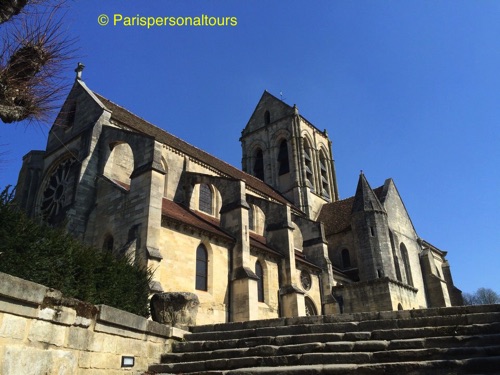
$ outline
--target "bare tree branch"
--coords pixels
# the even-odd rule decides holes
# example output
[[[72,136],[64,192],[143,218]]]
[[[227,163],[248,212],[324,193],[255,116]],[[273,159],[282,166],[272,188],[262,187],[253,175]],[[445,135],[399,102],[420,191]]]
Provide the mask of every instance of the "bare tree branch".
[[[71,56],[73,41],[67,39],[61,29],[62,22],[59,16],[59,8],[53,7],[51,12],[47,14],[28,15],[20,20],[17,24],[7,28],[4,37],[0,60],[0,118],[5,124],[25,120],[43,120],[56,107],[56,103],[62,93],[63,86],[60,74],[65,64]]]
[[[27,4],[28,4],[29,0],[0,0],[0,25],[8,21],[13,17],[19,14]]]

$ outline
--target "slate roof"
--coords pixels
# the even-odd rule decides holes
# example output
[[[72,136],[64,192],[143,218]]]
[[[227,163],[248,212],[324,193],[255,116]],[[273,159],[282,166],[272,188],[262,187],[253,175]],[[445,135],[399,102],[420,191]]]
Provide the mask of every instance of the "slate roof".
[[[111,119],[116,121],[136,131],[153,137],[158,141],[182,152],[214,168],[229,177],[239,180],[244,180],[249,187],[283,204],[290,204],[297,212],[301,211],[296,207],[287,199],[271,187],[256,177],[252,176],[233,166],[184,141],[177,137],[137,116],[120,106],[107,99],[99,94],[94,93],[97,97],[111,113]]]
[[[319,215],[318,220],[324,223],[325,231],[326,236],[342,232],[349,229],[351,225],[351,214],[355,197],[353,196],[348,198],[330,203],[324,205]],[[383,185],[373,190],[378,199],[383,203],[385,199],[384,192],[384,187]]]

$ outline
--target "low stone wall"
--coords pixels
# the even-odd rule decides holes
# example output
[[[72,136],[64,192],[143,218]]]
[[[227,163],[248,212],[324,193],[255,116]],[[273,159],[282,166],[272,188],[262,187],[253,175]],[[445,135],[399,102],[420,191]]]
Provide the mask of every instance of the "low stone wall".
[[[147,370],[149,364],[159,362],[161,355],[169,351],[173,340],[182,340],[185,331],[157,323],[136,315],[104,305],[96,306],[72,299],[64,298],[59,291],[0,272],[0,375],[35,375],[46,374],[73,375],[77,374],[90,375],[140,374]],[[122,367],[122,356],[134,357],[134,367]]]

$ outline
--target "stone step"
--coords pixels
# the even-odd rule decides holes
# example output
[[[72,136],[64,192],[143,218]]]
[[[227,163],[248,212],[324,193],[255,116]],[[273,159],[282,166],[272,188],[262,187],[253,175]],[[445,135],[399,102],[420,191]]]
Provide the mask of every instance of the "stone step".
[[[352,322],[359,322],[382,320],[394,320],[396,319],[403,320],[436,317],[445,317],[451,315],[462,315],[481,314],[500,313],[500,304],[495,305],[462,306],[441,308],[419,309],[412,310],[359,313],[333,315],[287,318],[281,318],[232,323],[224,323],[191,327],[191,332],[196,333],[222,331],[226,332],[238,330],[286,326],[329,323]]]
[[[152,373],[171,374],[211,373],[228,374],[280,373],[287,374],[289,369],[296,373],[308,373],[312,370],[328,371],[320,373],[331,373],[330,370],[340,369],[347,370],[357,370],[356,374],[369,373],[375,369],[385,369],[382,373],[386,374],[399,373],[391,371],[407,369],[405,371],[411,370],[438,369],[445,369],[449,372],[449,366],[453,364],[460,373],[494,373],[500,369],[500,346],[480,348],[456,348],[452,350],[438,349],[408,350],[397,353],[378,352],[340,353],[311,353],[266,357],[254,356],[168,364],[161,364],[150,366]],[[415,374],[428,374],[428,372],[415,372]],[[421,363],[427,366],[420,367]]]
[[[185,336],[186,341],[172,344],[172,353],[163,355],[161,364],[150,365],[149,374],[197,374],[230,375],[263,374],[338,374],[357,375],[390,374],[419,375],[500,374],[500,305],[488,305],[419,310],[276,319],[194,327],[191,334]]]
[[[473,313],[466,315],[431,316],[409,319],[385,319],[345,322],[325,322],[317,323],[275,326],[258,327],[254,328],[234,329],[226,331],[216,329],[223,329],[223,326],[215,326],[213,331],[194,332],[185,336],[185,340],[192,341],[214,340],[231,339],[237,339],[245,337],[274,336],[308,334],[323,332],[348,332],[386,330],[404,328],[416,328],[441,326],[463,326],[467,325],[500,322],[500,312],[494,312],[492,313]],[[264,323],[267,321],[258,321]]]
[[[173,353],[191,352],[212,351],[220,349],[245,348],[264,345],[273,345],[280,346],[320,342],[352,341],[375,340],[384,340],[388,341],[429,338],[434,338],[444,336],[470,336],[488,334],[500,333],[500,323],[477,324],[461,326],[440,326],[417,328],[411,328],[380,330],[376,330],[372,332],[320,333],[308,333],[277,336],[257,336],[245,337],[237,339],[208,340],[177,342],[172,347]]]
[[[163,354],[161,361],[163,363],[173,363],[199,361],[218,359],[226,359],[234,357],[255,356],[273,356],[308,353],[339,352],[364,352],[368,351],[375,352],[389,351],[394,352],[412,349],[453,348],[457,347],[461,348],[482,347],[500,345],[500,334],[496,334],[469,336],[451,336],[415,339],[401,339],[389,341],[385,340],[351,341],[323,342],[316,342],[301,344],[292,344],[280,346],[274,345],[266,345],[251,347],[242,347],[204,351]]]

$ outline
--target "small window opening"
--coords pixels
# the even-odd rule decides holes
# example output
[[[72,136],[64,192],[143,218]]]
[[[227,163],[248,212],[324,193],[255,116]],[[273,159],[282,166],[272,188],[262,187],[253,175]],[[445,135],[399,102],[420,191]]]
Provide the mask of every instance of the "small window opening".
[[[254,215],[254,210],[253,205],[250,205],[250,208],[248,212],[249,228],[249,229],[253,231],[255,230]]]
[[[343,249],[341,253],[342,259],[342,264],[344,269],[350,268],[351,267],[351,263],[349,251],[348,249]]]
[[[201,184],[199,190],[199,210],[209,214],[212,215],[212,203],[213,199],[212,192],[210,188],[207,184]]]
[[[261,149],[256,150],[254,167],[253,173],[254,171],[254,176],[262,180],[264,180],[264,170],[263,153]]]
[[[279,175],[283,175],[284,174],[289,173],[289,166],[288,149],[287,142],[288,141],[284,140],[280,143],[279,150],[278,158],[279,168]]]
[[[103,243],[103,250],[109,251],[113,251],[114,245],[114,240],[113,236],[109,235],[107,235]]]
[[[263,269],[259,261],[257,261],[255,265],[255,272],[258,278],[257,282],[258,292],[258,302],[264,302],[264,276]]]
[[[265,125],[266,125],[270,124],[271,120],[270,116],[270,112],[267,110],[266,110],[264,115],[264,119]]]

